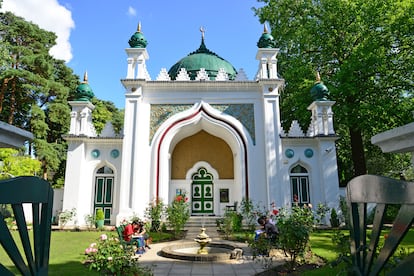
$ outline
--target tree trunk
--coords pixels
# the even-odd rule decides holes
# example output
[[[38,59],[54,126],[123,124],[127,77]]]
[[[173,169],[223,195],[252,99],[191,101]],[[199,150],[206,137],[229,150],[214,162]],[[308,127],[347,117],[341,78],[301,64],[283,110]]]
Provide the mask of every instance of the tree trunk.
[[[352,158],[354,170],[354,177],[356,176],[363,175],[367,173],[364,150],[362,135],[362,134],[361,130],[357,129],[353,129],[349,128],[351,143]]]

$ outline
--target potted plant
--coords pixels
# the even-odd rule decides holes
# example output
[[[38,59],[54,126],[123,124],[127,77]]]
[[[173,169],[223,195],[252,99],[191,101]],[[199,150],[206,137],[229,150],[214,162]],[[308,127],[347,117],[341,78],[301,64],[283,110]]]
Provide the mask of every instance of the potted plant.
[[[96,210],[95,219],[95,224],[96,228],[100,229],[103,228],[104,224],[104,220],[105,218],[104,213],[102,209],[98,209]]]

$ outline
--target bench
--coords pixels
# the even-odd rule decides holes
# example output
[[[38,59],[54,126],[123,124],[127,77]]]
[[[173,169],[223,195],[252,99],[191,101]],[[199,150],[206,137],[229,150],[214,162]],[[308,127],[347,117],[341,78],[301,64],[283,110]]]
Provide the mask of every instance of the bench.
[[[381,272],[412,225],[414,220],[414,183],[373,175],[363,175],[354,178],[348,183],[347,190],[347,202],[350,213],[350,228],[352,264],[355,271],[360,275],[377,275]],[[384,216],[388,205],[397,203],[400,207],[391,229],[381,248],[379,245],[379,238],[384,225]],[[414,275],[414,253],[411,253],[391,271],[386,275]],[[372,231],[367,245],[367,203],[375,203],[376,205]]]
[[[238,203],[236,200],[233,205],[226,205],[226,211],[230,211],[237,212],[237,207]]]

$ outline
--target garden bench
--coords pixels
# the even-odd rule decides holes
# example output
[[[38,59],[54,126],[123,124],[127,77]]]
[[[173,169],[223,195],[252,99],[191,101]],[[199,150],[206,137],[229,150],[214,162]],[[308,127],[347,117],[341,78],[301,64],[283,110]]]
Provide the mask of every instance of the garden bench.
[[[347,202],[350,213],[351,255],[354,270],[360,275],[378,275],[382,270],[412,225],[414,220],[414,183],[373,175],[364,175],[353,178],[348,184],[347,189]],[[379,238],[384,225],[384,217],[387,207],[391,204],[398,204],[400,207],[387,238],[385,239],[383,247],[379,246]],[[414,253],[412,253],[386,275],[414,275]],[[367,244],[367,203],[375,203],[376,205],[372,229],[369,244]]]
[[[37,177],[27,176],[24,176],[0,181],[0,204],[11,204],[19,236],[12,235],[9,228],[6,224],[4,216],[0,212],[0,243],[18,271],[23,275],[34,275],[39,276],[48,274],[50,250],[52,208],[53,206],[53,190],[48,182]],[[32,213],[32,230],[28,230],[23,204],[30,204]],[[0,263],[0,275],[15,275],[10,270]],[[20,251],[17,245],[21,245],[22,249]]]

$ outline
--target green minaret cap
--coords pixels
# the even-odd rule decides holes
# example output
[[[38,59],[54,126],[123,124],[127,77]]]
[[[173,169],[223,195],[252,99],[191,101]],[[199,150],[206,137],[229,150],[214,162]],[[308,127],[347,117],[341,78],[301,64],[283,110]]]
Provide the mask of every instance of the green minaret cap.
[[[312,87],[310,92],[312,97],[314,101],[326,101],[328,100],[329,92],[328,88],[321,82],[321,80],[319,72],[317,72],[316,77],[316,81],[314,86]]]
[[[91,101],[91,100],[94,96],[94,94],[91,88],[88,83],[88,76],[86,71],[85,73],[83,82],[77,86],[74,99],[76,101]]]
[[[138,26],[137,31],[133,34],[128,42],[131,48],[146,48],[147,44],[148,44],[146,39],[141,31],[141,23],[139,23]]]
[[[258,42],[257,43],[258,48],[276,48],[276,44],[272,35],[269,33],[268,32],[266,25],[264,25],[264,30]]]

